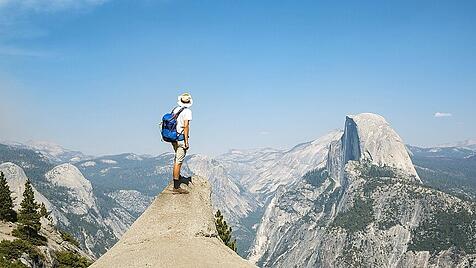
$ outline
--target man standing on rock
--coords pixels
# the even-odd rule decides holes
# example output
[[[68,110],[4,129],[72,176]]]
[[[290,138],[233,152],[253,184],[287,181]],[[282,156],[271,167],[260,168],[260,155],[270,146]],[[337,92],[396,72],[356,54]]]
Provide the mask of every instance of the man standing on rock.
[[[174,185],[173,192],[180,194],[188,194],[188,191],[180,187],[181,183],[189,184],[191,182],[191,178],[182,177],[180,174],[181,167],[187,152],[189,148],[189,142],[190,122],[192,119],[192,112],[190,108],[192,106],[193,102],[192,96],[188,93],[185,93],[178,96],[178,107],[173,109],[172,113],[176,118],[177,123],[176,127],[176,131],[179,135],[176,141],[171,142],[175,153],[173,171],[173,181]]]

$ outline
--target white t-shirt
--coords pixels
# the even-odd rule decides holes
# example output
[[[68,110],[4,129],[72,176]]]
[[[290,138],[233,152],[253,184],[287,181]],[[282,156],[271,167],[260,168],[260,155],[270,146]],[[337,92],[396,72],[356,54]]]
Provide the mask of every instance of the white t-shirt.
[[[191,121],[192,119],[192,113],[191,109],[187,108],[185,108],[180,114],[177,119],[177,128],[176,128],[178,133],[183,134],[184,125],[184,121],[187,120]],[[175,107],[173,111],[174,114],[178,113],[182,107]]]

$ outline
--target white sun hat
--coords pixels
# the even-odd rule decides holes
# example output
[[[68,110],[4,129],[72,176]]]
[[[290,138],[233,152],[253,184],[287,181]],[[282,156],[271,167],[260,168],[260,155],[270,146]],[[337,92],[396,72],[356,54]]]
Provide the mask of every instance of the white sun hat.
[[[178,100],[177,104],[181,107],[187,107],[187,108],[192,106],[193,102],[192,96],[188,93],[184,93],[178,96]]]

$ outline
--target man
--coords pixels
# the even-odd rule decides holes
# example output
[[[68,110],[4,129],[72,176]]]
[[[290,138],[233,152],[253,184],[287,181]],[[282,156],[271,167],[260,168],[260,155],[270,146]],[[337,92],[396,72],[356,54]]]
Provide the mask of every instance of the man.
[[[179,116],[177,118],[177,125],[176,127],[177,133],[183,134],[183,140],[179,138],[179,141],[171,142],[175,153],[173,172],[173,181],[174,185],[173,192],[180,194],[188,194],[189,192],[181,187],[180,189],[180,184],[183,183],[187,184],[192,180],[189,178],[181,177],[180,172],[183,161],[189,148],[189,142],[190,122],[192,119],[192,112],[190,108],[192,106],[193,102],[192,96],[188,93],[185,93],[178,96],[178,106],[173,110],[173,114],[176,114],[180,112]]]

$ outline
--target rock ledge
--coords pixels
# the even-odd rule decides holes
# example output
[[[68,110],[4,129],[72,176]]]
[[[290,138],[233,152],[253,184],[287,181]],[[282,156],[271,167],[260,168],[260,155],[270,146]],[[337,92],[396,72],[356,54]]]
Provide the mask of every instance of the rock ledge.
[[[171,184],[161,193],[157,196],[153,202],[114,246],[91,266],[92,268],[107,267],[197,267],[254,267],[251,263],[243,259],[220,241],[215,226],[211,198],[211,188],[208,180],[194,175],[193,180],[194,184],[189,187],[181,185],[191,192],[186,195],[173,194]]]

